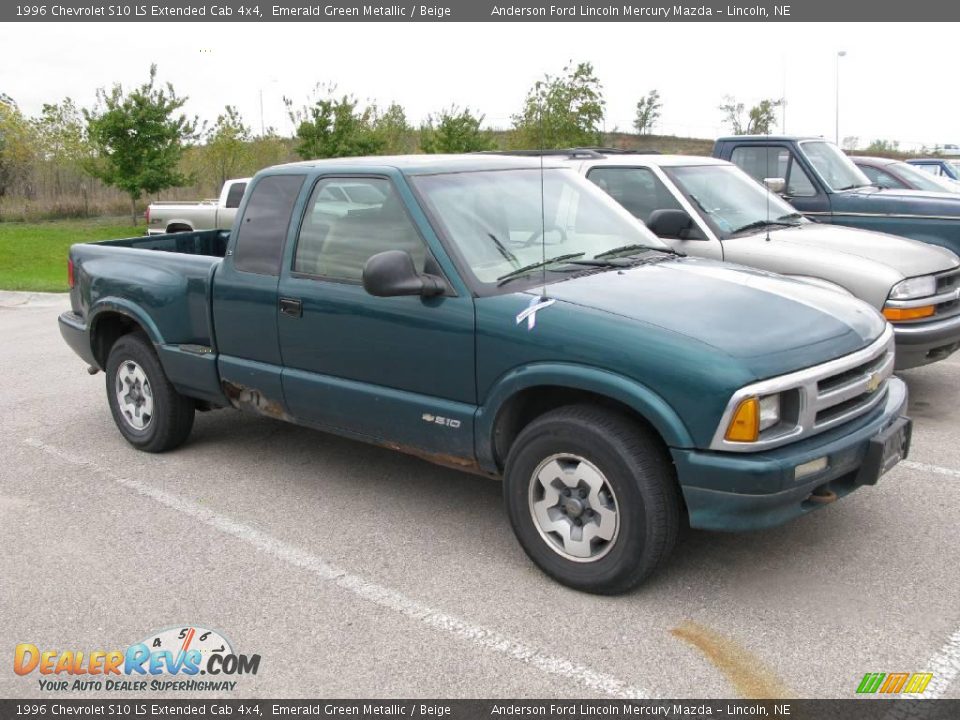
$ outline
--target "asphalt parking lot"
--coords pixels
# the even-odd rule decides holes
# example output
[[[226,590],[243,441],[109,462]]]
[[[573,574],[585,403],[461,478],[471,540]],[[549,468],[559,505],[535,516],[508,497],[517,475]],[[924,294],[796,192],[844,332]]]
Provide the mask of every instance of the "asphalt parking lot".
[[[233,697],[269,697],[852,697],[865,672],[934,672],[928,695],[960,699],[960,529],[960,357],[906,373],[915,427],[911,457],[871,487],[779,529],[745,535],[693,532],[680,544],[669,567],[631,595],[607,599],[571,591],[549,580],[528,561],[509,530],[497,483],[384,450],[229,410],[200,414],[189,444],[167,455],[150,455],[133,450],[116,431],[104,398],[104,375],[91,376],[59,337],[56,319],[67,300],[56,298],[0,309],[0,644],[0,697],[43,697],[35,675],[19,678],[8,663],[16,642],[56,649],[122,648],[162,628],[190,624],[221,630],[239,652],[261,654],[259,674],[240,678]]]

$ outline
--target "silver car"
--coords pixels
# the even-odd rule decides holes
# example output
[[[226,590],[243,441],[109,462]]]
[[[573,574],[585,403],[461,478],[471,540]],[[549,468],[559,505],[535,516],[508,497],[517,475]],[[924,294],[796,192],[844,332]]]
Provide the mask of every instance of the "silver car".
[[[779,196],[763,188],[733,164],[713,158],[587,151],[570,151],[568,160],[579,172],[605,190],[660,237],[690,255],[720,259],[799,278],[847,292],[871,304],[892,323],[897,341],[896,368],[905,369],[941,360],[960,348],[960,258],[945,248],[901,237],[809,221]]]

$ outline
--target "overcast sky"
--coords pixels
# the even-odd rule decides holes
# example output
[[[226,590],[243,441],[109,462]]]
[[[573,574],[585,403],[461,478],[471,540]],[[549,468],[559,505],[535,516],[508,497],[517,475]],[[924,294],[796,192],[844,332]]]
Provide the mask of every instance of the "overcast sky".
[[[840,137],[858,136],[864,145],[874,138],[897,139],[906,144],[960,143],[960,91],[947,80],[955,75],[958,63],[951,24],[657,23],[532,23],[443,24],[401,23],[148,23],[6,24],[0,27],[0,91],[12,96],[26,114],[37,114],[42,104],[70,96],[83,106],[93,104],[96,88],[120,82],[129,87],[145,80],[152,61],[159,65],[159,77],[190,98],[187,110],[212,121],[226,104],[237,105],[249,124],[259,131],[261,90],[265,124],[287,134],[291,129],[281,101],[283,94],[304,101],[317,82],[336,82],[340,89],[383,105],[399,101],[412,122],[452,103],[480,110],[492,126],[507,127],[531,85],[545,72],[558,73],[567,60],[592,62],[604,86],[607,103],[606,129],[629,129],[636,100],[649,89],[659,88],[664,104],[660,132],[713,138],[724,131],[718,106],[726,94],[750,105],[765,97],[787,97],[786,132],[834,137],[836,52],[847,51],[840,61]]]

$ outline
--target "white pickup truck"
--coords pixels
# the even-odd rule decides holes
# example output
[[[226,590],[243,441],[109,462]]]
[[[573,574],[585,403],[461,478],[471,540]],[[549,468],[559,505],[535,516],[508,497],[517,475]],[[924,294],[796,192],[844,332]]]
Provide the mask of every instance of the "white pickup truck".
[[[230,229],[250,178],[231,179],[224,183],[219,198],[199,201],[156,201],[150,204],[146,212],[147,234],[150,235],[218,229]]]

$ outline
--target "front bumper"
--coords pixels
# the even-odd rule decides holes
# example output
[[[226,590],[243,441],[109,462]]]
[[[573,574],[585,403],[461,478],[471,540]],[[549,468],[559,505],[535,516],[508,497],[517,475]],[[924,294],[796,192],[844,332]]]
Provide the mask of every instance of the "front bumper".
[[[945,358],[960,348],[960,314],[943,320],[915,324],[893,325],[896,345],[896,370],[902,370],[925,365]]]
[[[861,470],[867,462],[871,439],[891,427],[903,417],[907,406],[907,387],[900,379],[893,377],[887,382],[887,399],[872,413],[811,438],[766,452],[753,454],[674,449],[672,453],[689,515],[691,527],[710,530],[733,531],[754,530],[777,526],[823,505],[811,499],[813,491],[843,497],[864,484],[875,480]],[[823,457],[829,458],[825,469],[799,480],[795,479],[795,467]]]

